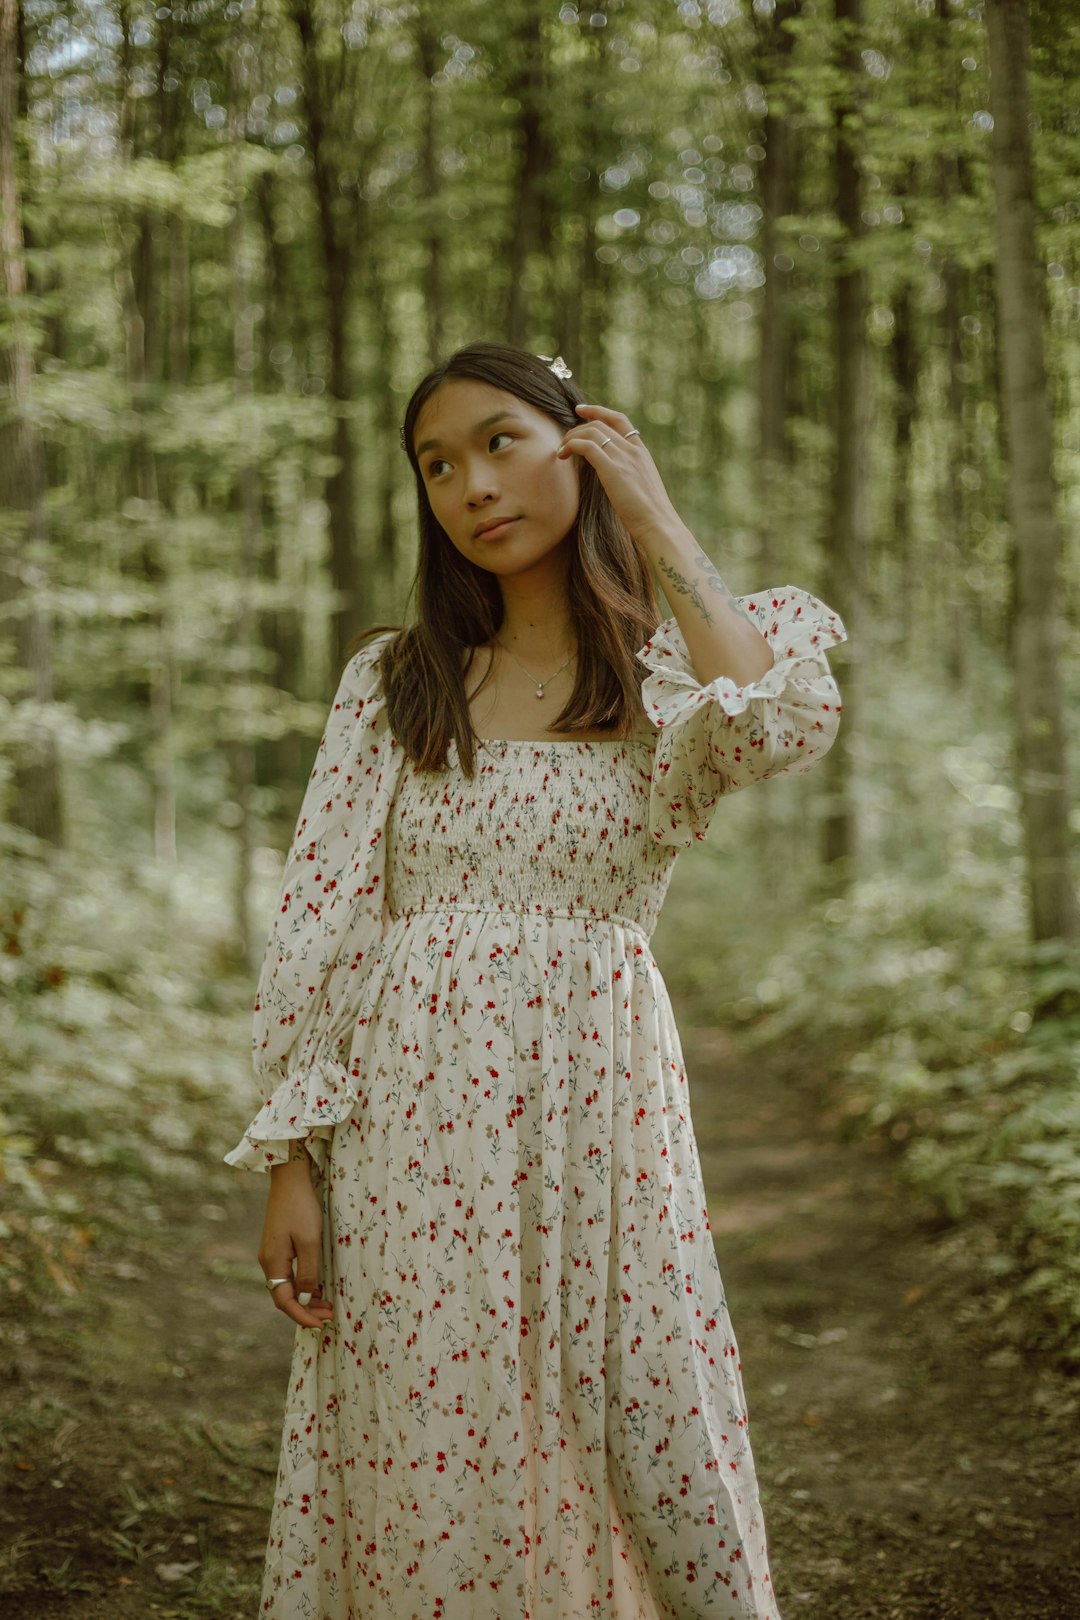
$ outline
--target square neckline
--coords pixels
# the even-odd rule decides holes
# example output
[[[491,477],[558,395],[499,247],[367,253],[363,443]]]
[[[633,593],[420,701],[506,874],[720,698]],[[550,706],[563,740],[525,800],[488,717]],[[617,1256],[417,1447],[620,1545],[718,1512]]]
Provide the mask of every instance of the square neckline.
[[[576,738],[524,739],[490,738],[476,737],[477,745],[485,747],[497,747],[520,746],[537,748],[552,747],[608,747],[621,745],[638,746],[653,745],[654,737],[640,736],[641,737],[586,739]]]

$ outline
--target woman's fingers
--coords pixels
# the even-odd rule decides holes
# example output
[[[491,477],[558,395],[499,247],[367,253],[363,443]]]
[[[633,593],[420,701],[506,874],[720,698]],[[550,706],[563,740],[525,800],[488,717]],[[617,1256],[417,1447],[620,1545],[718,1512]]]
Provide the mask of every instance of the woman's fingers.
[[[259,1258],[266,1280],[279,1282],[272,1291],[273,1305],[298,1325],[309,1328],[322,1326],[333,1314],[331,1305],[323,1296],[319,1279],[323,1211],[310,1179],[309,1167],[300,1160],[273,1166]]]
[[[319,1288],[320,1250],[319,1242],[302,1237],[294,1238],[297,1260],[295,1287],[297,1295],[306,1293],[311,1296],[315,1295]]]
[[[578,406],[577,410],[592,413],[592,419],[583,421],[566,431],[562,444],[556,454],[558,458],[564,459],[572,452],[604,451],[609,455],[616,440],[636,451],[643,448],[641,437],[633,428],[629,418],[623,413],[598,406]]]
[[[590,424],[581,424],[578,428],[569,429],[560,448],[556,453],[558,457],[563,458],[574,450],[600,450],[608,448],[615,435],[607,430],[605,425],[598,422]],[[637,440],[630,440],[632,445]]]
[[[283,1279],[270,1292],[275,1307],[302,1327],[319,1327],[332,1316],[332,1305],[324,1299],[318,1278],[320,1253],[318,1242],[294,1238],[289,1245],[289,1253],[283,1253],[284,1245],[277,1245],[275,1253],[262,1252],[260,1259],[267,1280],[274,1278]],[[295,1277],[293,1273],[294,1254],[297,1262]]]
[[[609,425],[625,436],[635,426],[625,413],[599,405],[582,403],[575,407],[578,414],[585,419]],[[633,444],[635,440],[631,439],[629,443]]]
[[[287,1282],[273,1290],[273,1297],[275,1306],[300,1326],[305,1328],[320,1327],[332,1317],[332,1306],[321,1297],[321,1291],[312,1295],[308,1304],[301,1304],[297,1296],[299,1292],[306,1292],[297,1289],[292,1282]]]

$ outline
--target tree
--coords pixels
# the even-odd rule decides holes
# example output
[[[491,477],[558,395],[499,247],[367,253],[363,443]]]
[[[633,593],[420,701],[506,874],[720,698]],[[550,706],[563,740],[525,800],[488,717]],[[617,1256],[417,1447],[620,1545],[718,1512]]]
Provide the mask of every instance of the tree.
[[[868,456],[870,393],[866,330],[867,299],[866,276],[857,253],[864,233],[859,166],[858,78],[864,0],[836,0],[838,90],[834,110],[834,174],[836,217],[841,230],[835,271],[834,336],[835,428],[832,531],[826,592],[847,624],[851,641],[837,665],[851,671],[869,615],[865,611],[865,560],[868,537]],[[853,770],[852,715],[857,697],[856,683],[849,679],[843,689],[847,723],[841,730],[831,767],[832,803],[825,824],[825,861],[839,870],[841,886],[849,882],[856,849],[856,824],[850,789]]]
[[[996,203],[998,328],[1001,357],[1002,405],[1006,431],[1009,495],[1015,557],[1013,664],[1015,685],[1016,739],[1031,928],[1034,941],[1076,939],[1080,924],[1070,853],[1069,786],[1061,675],[1062,628],[1060,550],[1044,338],[1041,262],[1036,240],[1029,84],[1030,41],[1026,0],[986,0],[985,14],[990,54],[993,176]]]
[[[0,338],[0,602],[15,625],[15,664],[23,676],[23,688],[38,705],[48,705],[53,699],[52,631],[49,615],[36,598],[46,579],[47,539],[45,458],[43,445],[32,412],[34,365],[27,305],[27,288],[16,143],[19,97],[19,57],[20,21],[17,0],[0,0],[0,270],[7,317]],[[46,726],[38,719],[26,741],[17,744],[8,814],[18,826],[56,846],[64,842],[58,753]]]

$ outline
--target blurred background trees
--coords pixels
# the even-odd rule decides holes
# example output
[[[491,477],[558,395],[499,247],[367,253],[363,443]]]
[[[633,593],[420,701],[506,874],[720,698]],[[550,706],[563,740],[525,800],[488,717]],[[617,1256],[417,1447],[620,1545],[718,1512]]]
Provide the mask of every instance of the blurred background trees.
[[[116,997],[165,984],[205,1021],[159,1076],[162,1130],[193,1162],[216,1147],[225,1082],[243,1092],[243,1016],[274,886],[345,645],[365,622],[402,617],[413,564],[414,490],[397,434],[405,399],[430,361],[472,337],[500,337],[566,359],[592,397],[627,410],[641,426],[679,508],[736,592],[798,583],[840,611],[852,638],[831,656],[846,703],[839,744],[817,773],[735,798],[722,830],[675,886],[663,926],[670,980],[696,1018],[739,1025],[748,1041],[843,1029],[855,1117],[891,1134],[951,1211],[995,1210],[1004,1248],[1056,1326],[1080,1323],[1075,1252],[1080,1161],[1076,1145],[1075,776],[1065,722],[1077,699],[1080,306],[1080,22],[1042,0],[597,0],[595,5],[508,1],[234,0],[185,6],[0,0],[0,238],[5,294],[0,350],[2,936],[13,1084],[6,1162],[31,1199],[44,1196],[32,1149],[61,1176],[87,1121],[56,1126],[63,1075],[113,1106]]]

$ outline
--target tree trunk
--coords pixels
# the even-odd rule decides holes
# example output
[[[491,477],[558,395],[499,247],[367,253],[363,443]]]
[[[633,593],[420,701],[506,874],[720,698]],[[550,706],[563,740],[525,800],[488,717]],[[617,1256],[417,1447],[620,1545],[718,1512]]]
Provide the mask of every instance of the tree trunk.
[[[0,285],[8,315],[0,341],[0,601],[14,624],[14,662],[23,675],[21,696],[43,706],[53,701],[52,620],[33,597],[46,581],[47,556],[46,479],[43,446],[31,412],[34,366],[26,303],[27,290],[16,140],[19,81],[19,17],[17,0],[0,0]],[[65,844],[58,753],[47,726],[37,725],[15,752],[10,796],[4,810],[11,822],[57,848]]]
[[[942,315],[946,371],[945,411],[941,437],[944,453],[943,481],[940,493],[942,521],[941,543],[937,546],[939,585],[936,595],[946,610],[938,625],[948,681],[954,690],[962,688],[966,664],[966,643],[971,624],[965,606],[967,595],[965,576],[968,547],[966,543],[967,505],[962,474],[966,459],[965,403],[967,394],[961,334],[961,283],[963,272],[955,262],[948,258],[943,265],[944,301]]]
[[[772,16],[761,24],[758,73],[766,94],[768,108],[764,123],[764,159],[761,169],[761,248],[765,277],[761,316],[758,376],[758,438],[760,503],[757,554],[757,576],[765,585],[773,581],[778,563],[774,549],[774,537],[784,532],[787,504],[785,498],[788,439],[788,380],[791,352],[789,317],[789,269],[778,263],[778,219],[795,211],[795,173],[792,123],[783,101],[782,79],[793,47],[793,34],[784,24],[798,17],[800,0],[780,0]]]
[[[945,461],[940,497],[942,520],[942,543],[936,549],[941,574],[935,597],[946,611],[934,634],[944,649],[946,670],[951,686],[958,691],[963,683],[970,618],[966,611],[967,507],[962,471],[966,461],[966,415],[967,390],[961,326],[965,273],[950,252],[945,258],[942,272],[945,296],[942,314],[946,369],[946,393],[942,440]],[[950,34],[952,13],[947,0],[938,0],[939,42],[943,91],[954,108],[958,127],[962,114]],[[939,191],[944,219],[950,219],[964,188],[957,149],[946,146],[938,154]]]
[[[420,171],[423,189],[424,231],[427,247],[427,255],[423,278],[423,287],[428,333],[428,362],[432,367],[442,353],[445,323],[443,261],[445,250],[444,227],[438,166],[438,90],[432,81],[438,65],[438,32],[429,13],[422,5],[417,12],[414,29],[419,68],[422,76],[423,118],[421,133]]]
[[[151,722],[148,773],[152,788],[155,856],[166,864],[176,863],[176,789],[173,756],[173,697],[177,680],[175,637],[169,606],[169,551],[163,536],[164,496],[146,422],[152,386],[160,383],[163,352],[158,260],[151,216],[144,210],[125,221],[118,273],[125,332],[126,374],[135,426],[131,441],[132,481],[138,500],[143,539],[141,565],[144,577],[153,587],[159,606],[150,611],[158,632],[157,657],[148,671],[144,696]],[[124,90],[120,119],[120,150],[129,161],[138,156],[138,94],[132,10],[127,4],[120,9],[120,59]],[[155,156],[164,161],[176,160],[176,126],[170,111],[171,96],[163,87],[168,65],[168,19],[159,25],[159,48],[153,104],[159,116]]]
[[[368,262],[367,295],[374,325],[380,340],[374,345],[375,361],[369,381],[370,397],[374,404],[369,430],[378,460],[372,481],[375,487],[376,527],[375,555],[382,600],[392,597],[396,556],[396,532],[394,504],[398,472],[405,462],[399,439],[400,421],[385,405],[394,398],[391,383],[395,351],[391,301],[387,296],[388,267],[381,255],[372,252]]]
[[[241,516],[237,565],[239,588],[231,641],[242,656],[234,671],[230,706],[232,724],[226,737],[232,804],[229,819],[236,829],[233,893],[233,918],[238,960],[253,966],[257,964],[250,906],[250,884],[253,844],[255,758],[250,724],[252,668],[256,624],[254,602],[262,543],[260,478],[256,459],[248,456],[237,470],[237,493]],[[227,237],[230,278],[233,348],[233,392],[238,415],[251,415],[257,360],[255,334],[260,313],[252,297],[253,266],[245,219],[244,178],[238,161],[243,153],[246,103],[251,95],[244,66],[246,31],[241,25],[230,56],[230,186],[233,206]],[[245,442],[254,442],[254,423],[251,435],[244,434]]]
[[[905,283],[896,296],[894,308],[895,323],[891,354],[895,395],[892,491],[892,545],[899,653],[902,658],[909,658],[914,624],[915,581],[911,508],[912,504],[913,438],[918,377],[918,364],[910,283]]]
[[[291,282],[277,216],[277,180],[270,171],[262,171],[255,182],[254,195],[262,237],[262,299],[264,310],[260,376],[265,391],[298,398],[302,383],[300,323],[294,318],[301,290]],[[264,548],[261,565],[268,579],[279,587],[273,603],[257,615],[256,643],[272,652],[273,663],[268,676],[280,691],[296,692],[302,689],[301,606],[283,577],[282,557],[292,544],[300,498],[300,492],[271,480],[270,541]],[[256,777],[259,782],[294,782],[302,779],[308,737],[292,729],[256,745]],[[299,468],[293,476],[302,478]]]
[[[998,329],[1015,564],[1015,631],[1013,643],[1016,698],[1017,748],[1031,931],[1034,941],[1076,939],[1080,926],[1070,849],[1068,777],[1060,661],[1062,641],[1060,542],[1052,464],[1052,439],[1043,333],[1042,261],[1037,250],[1028,81],[1029,33],[1025,0],[985,0],[991,80],[992,163],[996,210]]]
[[[330,362],[329,397],[334,417],[332,447],[335,468],[325,481],[331,544],[330,568],[331,584],[340,601],[332,616],[332,641],[335,664],[344,664],[348,645],[359,626],[370,617],[369,588],[357,554],[355,507],[357,483],[355,442],[352,427],[352,369],[349,348],[349,295],[354,245],[340,218],[337,205],[340,194],[338,168],[331,154],[327,117],[333,106],[319,67],[315,20],[310,0],[293,0],[292,15],[300,40],[302,56],[301,75],[306,110],[323,271]]]
[[[506,259],[510,267],[505,326],[507,343],[527,347],[529,329],[545,322],[549,311],[530,308],[526,282],[532,258],[541,253],[548,235],[546,192],[552,161],[543,115],[544,86],[541,11],[538,0],[524,0],[522,21],[512,40],[513,72],[508,91],[520,107],[517,119],[517,173],[514,185]]]
[[[598,240],[597,223],[605,208],[599,180],[605,164],[605,147],[611,136],[606,84],[610,71],[610,60],[594,30],[588,30],[584,44],[590,56],[579,81],[584,88],[580,112],[580,162],[588,172],[582,188],[580,249],[577,257],[568,258],[568,281],[561,290],[556,331],[565,345],[562,353],[594,398],[609,398],[609,372],[605,341],[610,317],[611,279],[607,267],[597,258]]]
[[[868,452],[870,397],[866,335],[866,277],[851,256],[863,233],[857,150],[858,88],[861,76],[862,0],[835,0],[839,91],[834,111],[834,175],[836,215],[842,232],[836,255],[834,321],[836,413],[835,465],[832,500],[833,516],[824,595],[843,618],[851,639],[831,654],[839,680],[845,714],[829,768],[830,801],[824,821],[824,859],[836,888],[845,888],[853,876],[857,849],[857,831],[852,793],[854,724],[857,694],[857,672],[866,615],[865,562],[868,540]]]

